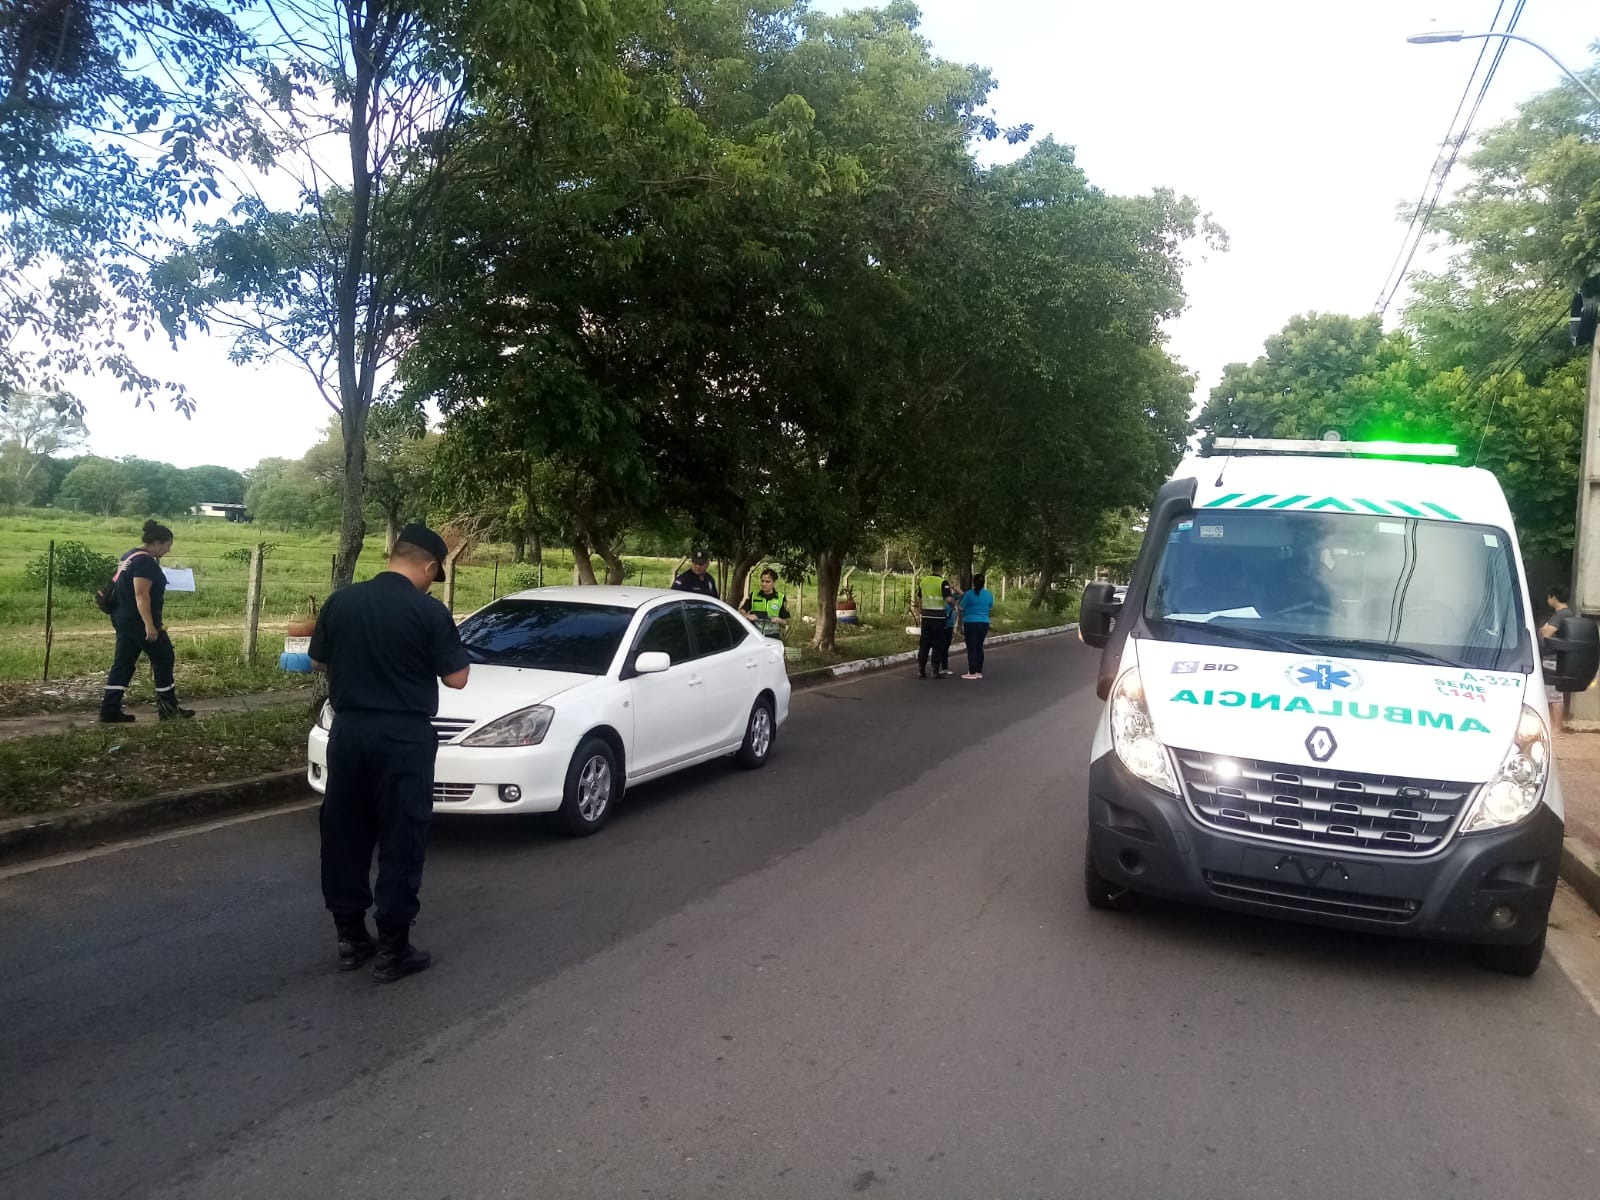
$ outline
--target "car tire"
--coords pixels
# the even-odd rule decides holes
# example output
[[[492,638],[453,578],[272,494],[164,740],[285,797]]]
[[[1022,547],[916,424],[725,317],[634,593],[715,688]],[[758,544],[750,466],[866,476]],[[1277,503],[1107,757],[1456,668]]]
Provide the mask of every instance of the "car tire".
[[[1090,908],[1103,911],[1127,912],[1137,907],[1140,897],[1133,889],[1106,879],[1099,871],[1094,861],[1092,852],[1086,840],[1085,850],[1084,881],[1086,902]]]
[[[1523,977],[1532,976],[1540,967],[1546,944],[1546,927],[1542,927],[1535,941],[1521,945],[1511,944],[1478,945],[1475,949],[1475,955],[1480,965],[1488,969],[1507,974]]]
[[[589,836],[599,831],[609,819],[623,792],[623,781],[615,749],[602,737],[590,737],[581,743],[570,764],[565,780],[563,801],[557,815],[559,825],[566,834],[575,837]]]
[[[753,704],[747,723],[744,741],[735,756],[738,765],[749,770],[759,769],[766,764],[777,736],[777,726],[771,700],[762,696]]]

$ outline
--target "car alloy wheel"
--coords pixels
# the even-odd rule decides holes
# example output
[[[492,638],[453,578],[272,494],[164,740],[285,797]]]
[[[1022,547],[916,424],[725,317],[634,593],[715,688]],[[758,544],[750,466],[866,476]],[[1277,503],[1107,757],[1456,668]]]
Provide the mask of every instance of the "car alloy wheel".
[[[612,774],[610,762],[604,755],[594,754],[585,763],[579,775],[578,786],[578,811],[584,820],[591,823],[599,821],[605,814],[610,805],[612,789]]]
[[[738,764],[747,769],[757,769],[765,765],[776,739],[777,728],[771,700],[764,695],[756,701],[751,710],[747,723],[745,737],[735,757]]]

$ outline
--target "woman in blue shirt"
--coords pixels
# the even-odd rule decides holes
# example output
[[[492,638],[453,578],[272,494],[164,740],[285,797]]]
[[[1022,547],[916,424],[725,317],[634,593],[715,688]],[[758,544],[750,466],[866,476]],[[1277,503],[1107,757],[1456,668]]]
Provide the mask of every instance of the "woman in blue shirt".
[[[968,670],[962,679],[979,680],[983,679],[984,643],[988,633],[994,601],[993,595],[985,586],[985,576],[980,573],[973,576],[972,585],[961,597],[960,604],[967,648]]]

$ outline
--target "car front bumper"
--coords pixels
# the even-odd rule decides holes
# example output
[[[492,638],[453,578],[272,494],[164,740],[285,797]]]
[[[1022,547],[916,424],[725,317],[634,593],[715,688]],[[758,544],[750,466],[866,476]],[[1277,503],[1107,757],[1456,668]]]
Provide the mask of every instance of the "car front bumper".
[[[548,742],[537,746],[496,748],[439,745],[435,765],[433,812],[484,815],[502,815],[555,811],[560,807],[573,748]],[[307,780],[314,791],[326,791],[328,732],[318,725],[309,734]],[[503,788],[516,787],[521,794],[514,802],[503,799]]]
[[[1419,860],[1306,848],[1220,832],[1199,824],[1182,798],[1163,792],[1131,776],[1111,752],[1090,765],[1089,846],[1097,870],[1107,879],[1141,893],[1287,919],[1402,936],[1480,944],[1527,944],[1543,929],[1557,883],[1563,832],[1562,819],[1544,804],[1520,824],[1499,830],[1452,837],[1440,853]],[[1504,924],[1508,908],[1515,920]]]

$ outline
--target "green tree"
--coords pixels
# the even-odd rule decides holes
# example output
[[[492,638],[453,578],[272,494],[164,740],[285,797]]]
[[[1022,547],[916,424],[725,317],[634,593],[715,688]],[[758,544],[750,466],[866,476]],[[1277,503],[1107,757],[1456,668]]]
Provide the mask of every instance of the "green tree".
[[[101,458],[89,457],[80,461],[63,479],[56,501],[72,509],[105,516],[120,514],[136,487],[132,474],[124,464]]]
[[[197,502],[238,504],[244,503],[247,481],[243,474],[232,469],[214,465],[204,465],[184,470],[188,483],[197,497]]]
[[[220,192],[213,163],[244,156],[221,116],[219,92],[231,69],[242,63],[248,39],[232,19],[247,0],[10,0],[0,23],[0,231],[0,324],[12,334],[0,341],[0,391],[37,391],[78,406],[69,386],[73,376],[115,377],[141,401],[165,389],[182,408],[191,403],[179,388],[161,384],[137,368],[122,342],[128,332],[148,334],[154,323],[144,268],[160,235]]]
[[[0,485],[11,504],[40,502],[44,484],[49,480],[49,471],[41,469],[49,458],[77,447],[85,441],[88,433],[81,416],[66,399],[24,392],[7,393],[0,389]]]

